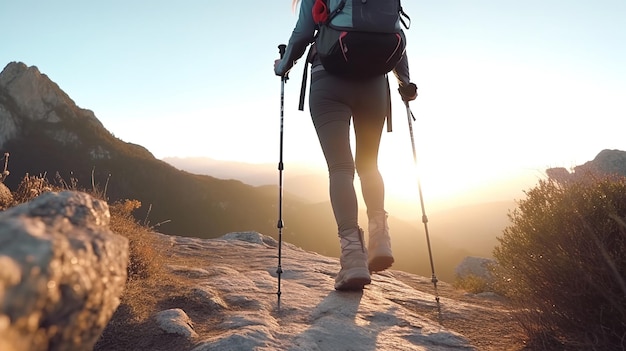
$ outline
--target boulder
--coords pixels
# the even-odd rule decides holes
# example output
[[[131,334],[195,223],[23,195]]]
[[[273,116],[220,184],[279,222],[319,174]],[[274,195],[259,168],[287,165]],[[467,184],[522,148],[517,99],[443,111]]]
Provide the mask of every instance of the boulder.
[[[126,281],[128,258],[128,240],[111,232],[109,228],[110,216],[107,203],[80,192],[67,191],[57,193],[47,192],[29,202],[0,213],[0,351],[66,350],[71,351],[91,350],[116,309]]]
[[[161,330],[168,334],[174,334],[183,336],[189,338],[197,337],[198,335],[193,328],[193,323],[186,313],[181,308],[175,308],[162,311],[156,314],[155,318]]]
[[[470,276],[473,276],[484,279],[489,282],[493,280],[493,277],[489,269],[489,266],[495,263],[495,260],[489,258],[470,256],[464,258],[462,262],[456,267],[455,272],[459,278],[466,278]]]

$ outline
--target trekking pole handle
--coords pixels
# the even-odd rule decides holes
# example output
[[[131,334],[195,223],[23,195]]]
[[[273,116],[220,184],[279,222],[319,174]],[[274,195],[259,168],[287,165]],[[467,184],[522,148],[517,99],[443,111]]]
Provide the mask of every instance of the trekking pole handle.
[[[280,58],[282,60],[284,56],[286,49],[287,45],[283,44],[278,45],[278,46]],[[288,74],[286,72],[285,74],[282,78],[282,82],[286,82],[288,78]]]
[[[286,46],[285,44],[282,44],[278,45],[278,46],[280,58],[281,59],[283,58],[286,50]]]

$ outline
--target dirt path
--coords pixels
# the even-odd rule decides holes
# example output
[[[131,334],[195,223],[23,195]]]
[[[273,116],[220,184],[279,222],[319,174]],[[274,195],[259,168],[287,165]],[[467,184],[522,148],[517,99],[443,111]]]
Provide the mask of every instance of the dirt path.
[[[494,294],[469,294],[463,291],[455,289],[451,285],[440,281],[437,288],[441,301],[441,312],[426,306],[414,305],[404,307],[415,311],[433,320],[438,321],[442,326],[465,336],[475,346],[482,351],[529,351],[525,344],[523,331],[513,316],[512,307],[505,299]],[[432,283],[425,284],[423,280],[416,280],[414,275],[395,271],[394,276],[400,281],[421,291],[434,293],[434,287]],[[448,313],[444,299],[448,299],[474,305],[475,307],[461,314],[457,313]]]

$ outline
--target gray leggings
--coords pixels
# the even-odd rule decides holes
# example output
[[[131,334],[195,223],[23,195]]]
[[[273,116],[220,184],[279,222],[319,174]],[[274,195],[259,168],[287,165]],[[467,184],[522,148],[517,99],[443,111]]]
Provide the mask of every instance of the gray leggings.
[[[384,184],[377,164],[380,140],[387,110],[388,89],[386,78],[382,76],[365,81],[348,81],[331,75],[323,70],[312,73],[309,102],[311,116],[328,166],[330,187],[330,198],[339,233],[358,227],[358,207],[354,184],[355,168],[360,180],[362,193],[367,209],[368,216],[384,211]],[[356,141],[355,159],[353,157],[350,142],[350,123],[353,119]]]

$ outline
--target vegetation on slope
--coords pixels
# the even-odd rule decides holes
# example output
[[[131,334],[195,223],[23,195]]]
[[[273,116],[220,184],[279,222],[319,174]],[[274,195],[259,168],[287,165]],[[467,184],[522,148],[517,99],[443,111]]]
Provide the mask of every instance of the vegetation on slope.
[[[527,193],[527,198],[519,203],[519,208],[510,214],[513,225],[506,228],[494,253],[499,265],[496,270],[501,289],[517,302],[520,308],[520,321],[533,342],[542,349],[607,350],[624,350],[626,344],[626,177],[601,175],[590,173],[584,177],[569,181],[544,180]]]

